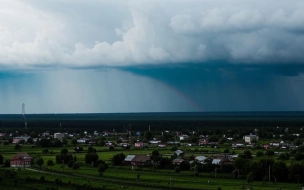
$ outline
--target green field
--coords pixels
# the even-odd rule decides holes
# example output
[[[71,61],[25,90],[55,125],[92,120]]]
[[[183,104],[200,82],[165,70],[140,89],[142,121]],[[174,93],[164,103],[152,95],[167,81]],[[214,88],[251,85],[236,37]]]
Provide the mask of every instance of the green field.
[[[62,148],[48,148],[50,153],[53,150],[53,154],[42,154],[43,148],[39,147],[32,148],[30,145],[23,145],[21,151],[26,152],[33,157],[41,156],[45,162],[40,169],[36,164],[30,169],[17,170],[14,168],[9,168],[1,167],[0,176],[2,177],[1,184],[4,189],[45,189],[49,188],[68,189],[119,189],[123,188],[136,189],[183,189],[236,190],[249,189],[251,185],[246,182],[246,179],[234,179],[231,174],[200,173],[196,177],[193,171],[182,171],[179,173],[175,173],[174,170],[164,169],[166,170],[157,169],[153,171],[153,167],[134,167],[132,171],[131,166],[122,166],[116,167],[112,166],[111,161],[113,155],[123,152],[125,155],[132,154],[150,154],[155,148],[149,147],[149,150],[135,149],[126,150],[119,148],[110,151],[107,147],[102,147],[94,146],[100,159],[105,161],[109,164],[109,168],[104,172],[103,176],[99,176],[97,168],[85,164],[84,160],[87,148],[88,147],[84,146],[84,151],[80,153],[73,153],[80,165],[79,169],[75,170],[71,169],[64,164],[55,164],[52,168],[46,165],[47,160],[53,160],[55,163],[55,156],[60,153]],[[257,181],[253,181],[252,185],[252,189],[259,190],[275,190],[280,188],[286,190],[290,190],[301,189],[301,184],[293,183],[280,183]],[[218,149],[194,147],[184,149],[187,155],[193,155],[195,156],[203,154],[200,152],[208,150],[208,154],[215,154],[224,152],[223,150],[228,147],[223,146]],[[4,145],[0,144],[0,149],[5,161],[13,156],[16,152],[13,145]],[[6,177],[4,172],[8,169],[13,172],[16,170],[16,174],[14,177]],[[171,149],[163,149],[158,151],[164,155],[172,155]],[[70,153],[74,151],[72,145],[66,147]],[[244,150],[232,150],[238,153]],[[56,178],[60,179],[58,183],[54,182]],[[136,180],[138,175],[140,175],[140,180]],[[44,180],[40,179],[44,175]]]

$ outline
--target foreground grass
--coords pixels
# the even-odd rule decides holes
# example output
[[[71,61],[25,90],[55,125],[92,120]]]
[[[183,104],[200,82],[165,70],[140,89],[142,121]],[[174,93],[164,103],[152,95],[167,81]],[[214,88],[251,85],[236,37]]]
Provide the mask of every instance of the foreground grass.
[[[19,170],[14,178],[9,178],[4,176],[6,168],[1,168],[0,171],[2,179],[1,184],[6,189],[44,189],[54,187],[52,188],[67,189],[83,188],[92,189],[119,189],[122,187],[133,189],[203,189],[216,190],[220,188],[223,190],[241,190],[250,188],[250,185],[246,183],[244,179],[218,178],[211,176],[208,177],[204,175],[200,176],[194,176],[189,172],[177,173],[179,174],[169,172],[165,173],[161,171],[136,170],[132,170],[124,168],[116,169],[111,168],[100,178],[96,171],[96,168],[85,168],[74,171],[69,169],[63,171],[44,169],[40,170],[38,169],[33,170],[23,169]],[[290,190],[301,189],[301,184],[252,182],[252,188],[256,190],[272,190],[279,189]],[[60,184],[55,183],[56,178],[61,180]],[[136,181],[138,173],[140,176],[140,181]],[[44,176],[45,181],[40,180],[41,176]],[[30,181],[26,180],[29,175],[30,177]],[[17,179],[17,184],[13,181]]]
[[[42,154],[43,148],[38,147],[33,148],[29,145],[24,145],[21,151],[29,153],[33,157],[40,156],[45,160],[42,169],[28,170],[21,169],[16,171],[16,177],[10,178],[5,176],[5,172],[8,168],[0,168],[0,175],[2,179],[0,183],[3,189],[44,189],[48,188],[69,189],[120,189],[121,187],[133,189],[193,189],[224,190],[247,190],[251,186],[243,179],[233,179],[231,175],[227,174],[218,174],[216,178],[214,173],[202,173],[198,176],[194,176],[192,171],[183,171],[180,173],[176,173],[172,170],[160,170],[152,171],[152,168],[134,168],[134,170],[129,166],[120,167],[116,168],[112,166],[110,161],[114,154],[122,152],[126,155],[131,154],[150,154],[153,149],[146,150],[136,149],[125,150],[118,148],[113,151],[109,151],[107,147],[96,147],[99,158],[107,162],[110,166],[101,178],[96,168],[83,163],[87,147],[83,146],[85,151],[81,153],[73,153],[80,165],[80,169],[74,170],[61,164],[56,164],[51,168],[46,166],[47,159],[55,161],[55,156],[60,153],[62,148],[48,148],[54,153]],[[302,189],[300,184],[286,183],[275,183],[253,182],[252,188],[256,190],[276,190],[280,188],[286,190]],[[222,152],[225,147],[218,149],[191,147],[184,147],[188,155],[201,155],[203,151],[208,150],[208,154],[214,154]],[[13,145],[0,145],[1,153],[5,160],[10,158],[17,153]],[[159,153],[168,155],[172,154],[171,149],[161,149]],[[68,152],[73,152],[74,146],[67,146]],[[57,178],[62,182],[60,183],[54,183]],[[235,150],[237,154],[245,150]],[[140,175],[140,180],[136,180],[138,175]],[[41,176],[46,180],[40,180]]]

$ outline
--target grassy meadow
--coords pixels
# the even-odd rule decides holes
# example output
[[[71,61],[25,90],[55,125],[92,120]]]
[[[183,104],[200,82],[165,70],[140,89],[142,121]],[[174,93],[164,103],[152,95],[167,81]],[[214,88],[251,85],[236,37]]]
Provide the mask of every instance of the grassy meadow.
[[[36,164],[31,168],[19,170],[15,168],[10,168],[0,167],[1,184],[3,188],[8,189],[101,189],[119,189],[123,188],[136,189],[176,189],[233,190],[251,189],[258,190],[275,190],[280,188],[286,190],[290,190],[301,189],[301,184],[293,183],[277,183],[271,182],[255,181],[251,184],[247,183],[245,178],[237,179],[233,179],[232,174],[200,173],[197,177],[193,171],[182,171],[178,174],[172,169],[160,169],[156,168],[154,171],[152,167],[139,167],[123,166],[115,167],[111,165],[111,160],[114,155],[122,152],[126,155],[131,154],[149,154],[158,147],[150,146],[148,150],[140,149],[136,149],[132,148],[128,150],[117,147],[112,151],[107,147],[94,146],[100,159],[105,161],[110,167],[104,172],[103,176],[99,176],[97,168],[84,163],[86,153],[88,146],[83,145],[83,152],[73,153],[74,146],[70,145],[65,145],[69,152],[76,157],[77,161],[80,165],[79,169],[74,170],[65,164],[56,164],[55,157],[58,155],[63,147],[57,148],[48,147],[49,153],[45,154],[42,153],[43,147],[33,147],[30,145],[23,145],[20,151],[26,152],[33,157],[41,156],[45,162],[40,169]],[[223,152],[227,148],[237,154],[245,150],[232,150],[228,143],[216,149],[212,148],[203,148],[198,146],[186,147],[181,147],[187,156],[210,155],[215,155]],[[14,150],[14,145],[6,145],[0,144],[0,154],[4,157],[4,161],[10,158],[19,151]],[[169,157],[172,153],[171,149],[169,146],[168,149],[158,149],[161,154]],[[17,173],[14,177],[5,177],[6,170],[10,170]],[[55,165],[51,167],[46,164],[48,160],[53,160]],[[140,175],[140,180],[136,180],[138,175]],[[255,150],[251,150],[254,155]]]

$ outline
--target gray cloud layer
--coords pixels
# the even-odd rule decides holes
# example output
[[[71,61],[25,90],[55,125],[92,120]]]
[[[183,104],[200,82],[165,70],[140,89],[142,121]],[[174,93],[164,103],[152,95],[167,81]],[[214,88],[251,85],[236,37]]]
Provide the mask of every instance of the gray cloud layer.
[[[18,1],[2,0],[0,10],[0,68],[62,67],[89,67],[122,66],[149,64],[167,64],[191,62],[200,63],[216,60],[224,60],[229,63],[261,64],[266,63],[303,63],[304,57],[302,50],[304,46],[304,1],[300,0],[288,1],[268,0],[267,2],[260,0],[228,0],[191,0],[187,1],[175,0],[164,1],[160,0],[110,1],[50,0],[40,1],[36,0],[28,1]]]

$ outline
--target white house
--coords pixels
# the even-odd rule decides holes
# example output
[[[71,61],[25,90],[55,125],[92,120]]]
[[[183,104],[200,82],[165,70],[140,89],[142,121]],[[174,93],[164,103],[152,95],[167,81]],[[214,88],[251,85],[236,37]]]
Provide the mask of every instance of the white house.
[[[60,140],[62,140],[64,138],[65,134],[63,133],[54,133],[54,138],[56,138]]]
[[[255,140],[258,140],[259,137],[257,135],[253,135],[252,134],[244,136],[244,141],[247,143],[251,143]]]
[[[88,143],[89,139],[85,138],[80,138],[82,139],[78,139],[77,142],[78,143]]]
[[[195,157],[195,161],[196,160],[201,163],[205,163],[203,162],[208,158],[206,157],[202,155],[203,156],[199,156]]]

